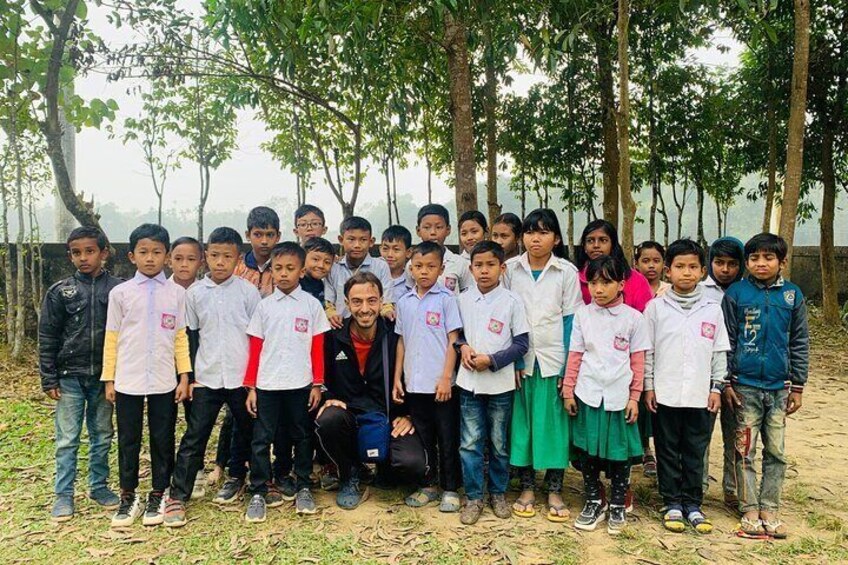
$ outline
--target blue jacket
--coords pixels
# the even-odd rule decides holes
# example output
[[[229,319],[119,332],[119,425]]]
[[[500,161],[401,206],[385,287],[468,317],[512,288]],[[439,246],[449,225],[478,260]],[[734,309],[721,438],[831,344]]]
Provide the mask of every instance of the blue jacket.
[[[806,302],[799,287],[781,277],[768,287],[750,276],[730,286],[724,297],[723,306],[731,347],[728,359],[728,371],[731,376],[731,382],[768,390],[779,390],[789,385],[796,391],[801,391],[808,378],[809,355],[809,334]]]

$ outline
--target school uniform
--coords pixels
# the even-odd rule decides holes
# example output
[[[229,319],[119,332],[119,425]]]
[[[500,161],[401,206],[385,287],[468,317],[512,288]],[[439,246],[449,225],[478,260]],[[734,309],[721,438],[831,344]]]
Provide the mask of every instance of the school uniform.
[[[458,301],[464,328],[462,341],[471,347],[479,354],[488,354],[493,364],[485,371],[471,371],[460,365],[457,381],[459,390],[461,427],[460,454],[465,491],[470,500],[481,500],[484,492],[484,447],[489,447],[488,490],[489,494],[504,494],[509,482],[508,430],[512,412],[513,394],[515,388],[514,362],[525,354],[529,345],[529,327],[523,303],[517,295],[499,285],[484,295],[475,287],[461,294]]]
[[[445,252],[443,262],[444,270],[438,281],[443,286],[450,291],[457,295],[476,284],[470,270],[470,258],[466,258],[453,252],[449,248],[444,247]]]
[[[421,487],[431,486],[435,483],[434,471],[438,466],[440,487],[447,491],[457,491],[461,484],[461,467],[459,459],[459,403],[457,391],[453,390],[450,401],[436,403],[435,396],[436,384],[443,374],[448,342],[448,334],[463,327],[456,299],[452,292],[437,283],[421,297],[416,288],[402,297],[397,304],[397,316],[395,332],[403,338],[404,348],[403,372],[406,393],[405,397],[414,426],[425,446],[429,461],[439,461],[438,465],[432,463]]]
[[[298,490],[309,487],[312,457],[311,442],[311,421],[308,411],[308,399],[313,384],[323,384],[323,335],[330,327],[322,305],[299,286],[287,295],[278,289],[259,303],[247,327],[247,334],[252,337],[250,356],[243,385],[256,388],[258,414],[254,424],[251,454],[251,492],[264,494],[267,490],[266,483],[272,479],[270,448],[279,425],[287,435],[285,444],[280,447],[288,452],[294,447],[294,468]]]
[[[349,265],[347,256],[342,257],[339,261],[333,264],[329,274],[324,281],[326,302],[333,305],[337,314],[344,318],[349,317],[350,313],[345,303],[344,284],[355,274],[361,272],[371,272],[379,279],[383,288],[383,302],[387,304],[396,302],[392,291],[393,287],[393,281],[388,264],[381,258],[368,255],[359,266],[354,267]]]
[[[235,460],[229,466],[230,477],[244,479],[246,475],[252,437],[253,420],[247,412],[245,404],[247,394],[242,385],[249,355],[248,325],[261,298],[258,290],[245,280],[234,275],[219,285],[207,276],[189,289],[186,295],[186,321],[189,329],[198,333],[199,341],[194,370],[193,409],[189,415],[187,429],[180,443],[170,492],[173,499],[184,501],[190,500],[196,475],[203,467],[203,461],[208,441],[220,411],[224,405],[228,406],[234,420]]]
[[[704,454],[708,448],[712,429],[712,415],[707,409],[709,395],[713,392],[721,392],[726,372],[726,353],[731,348],[720,304],[699,290],[700,298],[683,306],[673,291],[649,304],[645,313],[654,348],[646,375],[645,390],[654,390],[658,406],[653,418],[658,466],[658,480],[659,490],[666,505],[700,506],[703,498]]]
[[[396,302],[412,289],[413,285],[410,284],[410,280],[405,272],[398,277],[393,277],[392,282],[392,289],[393,297]]]
[[[115,287],[109,295],[101,381],[113,381],[116,393],[116,416],[118,431],[120,485],[122,490],[133,491],[137,488],[144,408],[146,398],[150,444],[153,491],[162,492],[168,487],[174,464],[174,431],[176,414],[174,373],[190,373],[191,366],[185,320],[185,289],[168,280],[162,272],[151,278],[137,272],[132,279]]]

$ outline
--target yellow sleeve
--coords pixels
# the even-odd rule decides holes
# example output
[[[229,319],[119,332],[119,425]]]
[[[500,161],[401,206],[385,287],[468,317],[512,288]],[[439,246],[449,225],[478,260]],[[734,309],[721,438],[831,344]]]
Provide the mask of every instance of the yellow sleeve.
[[[336,315],[337,311],[334,304],[330,302],[326,302],[325,307],[325,312],[328,318],[330,318]]]
[[[395,307],[393,303],[384,303],[381,308],[380,312],[381,316],[385,317],[395,311]]]
[[[189,351],[189,342],[185,327],[181,328],[175,332],[175,357],[176,371],[178,375],[191,372],[192,369]]]
[[[102,371],[100,380],[104,382],[109,381],[114,381],[116,369],[118,340],[119,332],[106,330],[105,334],[102,361]]]

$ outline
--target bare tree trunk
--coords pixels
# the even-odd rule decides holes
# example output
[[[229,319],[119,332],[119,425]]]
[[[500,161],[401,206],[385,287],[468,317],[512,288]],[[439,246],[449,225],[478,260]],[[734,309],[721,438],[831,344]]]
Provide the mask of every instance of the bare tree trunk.
[[[42,292],[41,276],[41,252],[42,246],[39,232],[39,228],[35,213],[34,190],[31,183],[28,199],[28,212],[29,234],[28,249],[30,284],[30,291],[31,303],[36,316],[37,321],[40,321]]]
[[[422,123],[424,147],[424,154],[427,173],[427,190],[428,204],[432,204],[432,169],[431,152],[429,130],[429,115],[426,110],[422,118]]]
[[[762,232],[768,232],[770,228],[772,211],[774,204],[776,189],[777,147],[777,131],[775,103],[771,95],[768,101],[767,118],[769,128],[768,137],[768,166],[767,174],[768,176]]]
[[[660,207],[659,209],[663,223],[664,242],[664,246],[668,247],[669,241],[669,220],[666,208],[664,197],[660,186],[658,193],[660,203]]]
[[[454,166],[457,215],[477,208],[476,162],[475,155],[471,91],[472,85],[468,50],[467,29],[465,23],[449,11],[445,17],[445,38],[450,96],[451,101],[450,108],[452,119]]]
[[[609,45],[611,40],[609,32],[605,29],[597,29],[595,35],[595,43],[597,62],[597,75],[602,114],[602,126],[604,149],[602,170],[603,176],[603,214],[605,219],[617,227],[619,216],[618,212],[619,204],[618,197],[620,160],[613,83],[613,65]]]
[[[700,181],[695,180],[697,199],[697,237],[700,244],[704,246],[706,245],[706,240],[704,232],[704,223],[703,219],[705,199],[705,191]]]
[[[0,196],[2,196],[2,221],[3,247],[2,251],[3,259],[5,302],[5,340],[8,345],[12,345],[14,341],[14,306],[16,299],[13,279],[12,264],[8,218],[8,208],[9,196],[5,176],[5,169],[8,164],[11,151],[8,151],[4,158],[3,164],[0,170]]]
[[[809,47],[810,0],[794,0],[794,46],[792,80],[786,163],[786,173],[783,192],[781,217],[779,233],[786,241],[788,247],[787,262],[784,273],[787,278],[791,278],[792,258],[797,211],[800,194],[803,164],[803,150],[805,127]]]
[[[620,170],[619,174],[620,190],[620,198],[623,214],[623,218],[621,242],[628,261],[632,262],[634,251],[634,241],[635,219],[637,206],[632,194],[630,171],[630,149],[629,136],[630,114],[629,91],[629,51],[628,47],[630,6],[630,0],[619,0],[618,17],[619,94],[620,102],[618,117],[618,138],[620,153]]]
[[[573,191],[573,180],[571,174],[567,178],[568,193],[572,196],[572,201],[567,204],[567,242],[569,258],[572,262],[575,257],[575,237],[574,214]]]
[[[395,221],[399,224],[401,224],[401,220],[399,214],[397,199],[397,189],[396,168],[395,149],[393,143],[392,148],[392,152],[390,160],[392,183],[392,204],[394,211]]]
[[[823,133],[821,163],[823,191],[820,225],[820,259],[822,274],[822,287],[823,311],[825,322],[832,325],[838,325],[840,321],[840,307],[838,297],[838,285],[834,252],[834,224],[836,193],[836,184],[833,159],[833,148],[834,140],[832,128],[827,124]]]
[[[488,27],[484,31],[485,51],[484,56],[485,64],[484,107],[486,135],[487,185],[487,196],[488,218],[490,226],[500,214],[502,209],[498,201],[497,184],[497,124],[496,111],[498,86],[495,67],[491,33]]]
[[[716,213],[717,223],[718,236],[719,238],[724,236],[723,223],[723,217],[722,208],[719,200],[715,200]]]
[[[523,171],[521,173],[521,182],[520,205],[520,209],[522,221],[526,216],[526,177]]]
[[[19,109],[13,106],[10,118],[10,128],[9,135],[11,148],[15,163],[15,200],[18,213],[18,229],[16,241],[16,299],[14,303],[15,312],[14,337],[12,344],[12,357],[16,359],[20,358],[23,346],[25,325],[25,276],[26,272],[24,250],[25,237],[24,232],[25,228],[23,186],[23,164],[20,149],[17,114]]]
[[[382,164],[384,171],[385,180],[386,184],[386,192],[387,202],[386,200],[388,219],[388,224],[393,226],[392,217],[391,194],[391,190],[390,175],[388,161],[388,156],[385,154],[382,160]]]

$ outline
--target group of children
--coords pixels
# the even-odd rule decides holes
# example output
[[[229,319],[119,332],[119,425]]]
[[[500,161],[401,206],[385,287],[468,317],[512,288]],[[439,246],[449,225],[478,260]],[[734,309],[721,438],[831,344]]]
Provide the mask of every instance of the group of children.
[[[200,487],[207,445],[222,407],[228,409],[215,463],[230,475],[214,500],[229,505],[248,490],[247,522],[264,522],[267,508],[293,501],[299,515],[317,511],[311,491],[313,460],[323,463],[322,488],[339,488],[338,478],[314,441],[314,415],[321,403],[325,370],[324,335],[348,316],[344,285],[357,272],[371,272],[383,285],[382,315],[399,335],[391,393],[393,402],[406,404],[431,468],[404,502],[416,508],[438,501],[442,512],[459,512],[462,524],[475,524],[484,510],[485,495],[498,518],[535,516],[536,471],[545,471],[546,518],[557,523],[570,520],[561,492],[569,464],[583,475],[585,503],[573,525],[589,531],[605,520],[610,534],[622,532],[630,506],[630,468],[638,462],[657,474],[665,528],[680,533],[688,524],[701,534],[713,530],[701,507],[707,480],[708,447],[718,411],[724,444],[724,502],[739,505],[742,536],[782,538],[787,530],[777,517],[785,464],[784,418],[799,408],[807,372],[809,344],[805,303],[799,289],[781,277],[787,244],[773,234],[759,234],[744,245],[730,238],[719,239],[708,251],[689,239],[677,240],[666,249],[654,242],[641,243],[630,266],[612,225],[599,219],[586,226],[573,264],[568,260],[558,220],[552,209],[536,209],[523,219],[503,213],[490,228],[480,211],[464,213],[457,223],[461,255],[444,246],[452,230],[448,210],[432,203],[418,212],[415,247],[410,230],[396,224],[383,231],[377,258],[369,254],[375,242],[369,221],[353,216],[341,222],[338,258],[320,209],[306,204],[295,212],[295,241],[280,243],[280,222],[273,210],[260,206],[249,213],[246,235],[252,249],[243,256],[241,234],[227,226],[213,230],[204,244],[186,237],[172,243],[165,228],[145,223],[131,233],[129,258],[138,271],[125,283],[104,271],[109,246],[101,231],[85,227],[72,231],[66,244],[77,273],[53,285],[45,296],[39,330],[42,389],[56,401],[57,475],[53,519],[66,521],[74,515],[73,487],[83,418],[90,435],[90,498],[115,512],[112,526],[129,526],[140,516],[145,525],[183,526],[187,503]],[[144,404],[149,426],[152,488],[145,502],[137,493]],[[113,404],[118,428],[120,496],[107,487]],[[763,474],[759,487],[753,465],[758,435],[763,438]],[[187,429],[176,449],[177,404],[184,403]],[[512,506],[504,498],[512,475],[522,490]],[[610,481],[609,493],[600,478],[603,472]],[[657,459],[648,449],[653,435]],[[206,276],[196,279],[205,262]]]

